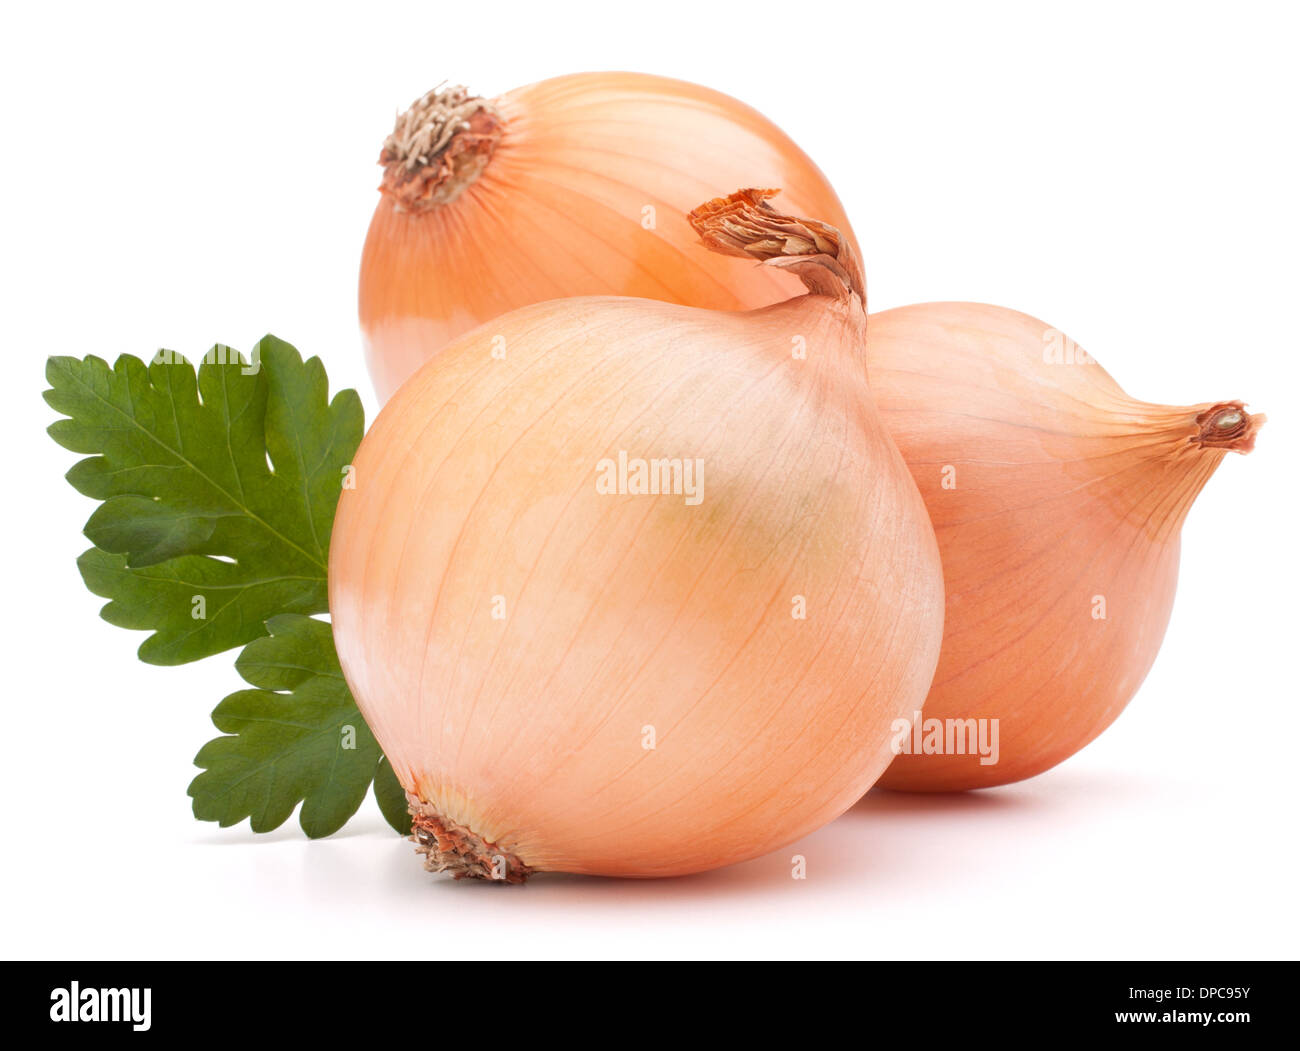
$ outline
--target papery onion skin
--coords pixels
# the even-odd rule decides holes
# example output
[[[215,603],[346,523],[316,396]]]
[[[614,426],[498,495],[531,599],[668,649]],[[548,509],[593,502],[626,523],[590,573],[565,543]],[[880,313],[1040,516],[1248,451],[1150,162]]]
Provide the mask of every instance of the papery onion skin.
[[[780,186],[785,212],[816,217],[834,226],[852,243],[847,216],[825,176],[783,132],[756,111],[720,93],[682,81],[636,73],[588,73],[552,78],[507,93],[477,112],[456,94],[451,116],[466,128],[440,155],[404,158],[412,135],[391,137],[382,159],[388,167],[365,244],[360,272],[359,313],[370,373],[381,401],[448,341],[512,309],[555,298],[604,294],[643,297],[718,310],[741,310],[777,303],[803,292],[798,282],[780,271],[703,253],[684,215],[701,201],[743,185]],[[442,168],[447,151],[455,153],[456,175]],[[455,186],[430,188],[428,173]],[[437,146],[444,136],[413,147]]]
[[[924,506],[872,403],[861,356],[865,316],[860,294],[806,295],[751,313],[716,312],[631,298],[578,298],[526,307],[454,341],[401,388],[380,414],[355,459],[356,488],[342,494],[330,548],[330,610],[341,664],[354,695],[412,803],[418,842],[436,871],[519,882],[538,869],[641,878],[693,873],[759,856],[810,832],[852,806],[890,761],[889,727],[926,696],[942,632],[942,572]],[[703,500],[597,492],[597,461],[629,454],[699,458],[704,463]],[[721,230],[733,217],[725,201],[698,221]],[[806,360],[791,355],[796,336],[808,347]]]
[[[1131,398],[1088,354],[1046,323],[1013,310],[973,303],[929,303],[872,314],[868,326],[870,380],[877,402],[927,504],[942,553],[947,599],[945,635],[936,677],[923,711],[923,720],[998,719],[998,762],[982,765],[979,754],[901,754],[879,782],[885,788],[916,791],[953,791],[1011,783],[1047,770],[1088,744],[1121,713],[1153,664],[1170,616],[1177,578],[1180,528],[1191,504],[1227,451],[1249,452],[1264,416],[1250,416],[1238,401],[1179,407],[1150,404]]]

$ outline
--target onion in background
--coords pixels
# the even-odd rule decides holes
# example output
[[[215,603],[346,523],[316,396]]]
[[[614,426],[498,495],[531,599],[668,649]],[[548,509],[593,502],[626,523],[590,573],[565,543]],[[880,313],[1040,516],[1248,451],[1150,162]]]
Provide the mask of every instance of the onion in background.
[[[1154,661],[1169,619],[1176,585],[1181,525],[1200,490],[1229,451],[1249,452],[1265,417],[1247,414],[1239,400],[1180,407],[1146,403],[1129,397],[1092,358],[1056,329],[1022,312],[973,303],[931,303],[871,314],[867,352],[873,394],[927,504],[943,558],[947,609],[942,653],[919,731],[907,736],[913,754],[901,754],[880,782],[887,788],[930,791],[985,787],[1028,778],[1064,760],[1103,731],[1132,698]],[[930,720],[952,723],[968,741],[997,720],[997,762],[986,764],[973,746],[963,754],[916,754]]]
[[[456,87],[430,92],[402,114],[384,146],[382,194],[364,246],[358,303],[369,369],[381,400],[452,339],[513,309],[555,298],[602,294],[634,296],[718,310],[741,310],[780,302],[802,292],[799,282],[778,271],[703,253],[685,215],[694,205],[739,186],[781,186],[785,211],[816,217],[836,227],[856,252],[846,214],[822,173],[784,133],[755,110],[721,93],[681,81],[637,73],[587,73],[547,79],[487,101]]]

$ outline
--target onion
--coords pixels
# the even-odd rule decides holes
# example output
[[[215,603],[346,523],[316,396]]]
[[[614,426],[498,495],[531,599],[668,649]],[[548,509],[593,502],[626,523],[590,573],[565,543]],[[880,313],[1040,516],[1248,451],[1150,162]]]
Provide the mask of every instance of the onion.
[[[824,223],[786,218],[763,201],[768,192],[745,191],[697,209],[692,220],[710,247],[798,274],[810,293],[752,313],[721,312],[626,297],[573,298],[525,307],[452,342],[399,390],[378,417],[355,458],[354,485],[340,500],[330,548],[330,609],[345,678],[407,794],[427,867],[457,875],[520,881],[536,870],[646,877],[692,873],[754,857],[797,839],[835,817],[862,795],[891,760],[890,726],[923,702],[942,635],[942,571],[923,504],[875,409],[866,380],[861,270],[852,246]],[[652,460],[670,458],[681,469],[655,471]]]
[[[1239,400],[1179,407],[1145,403],[1129,397],[1091,357],[1046,323],[1012,310],[977,304],[936,302],[872,314],[869,326],[869,371],[875,399],[926,501],[942,553],[947,600],[945,631],[939,666],[923,714],[897,741],[904,750],[880,782],[884,787],[912,790],[958,790],[1008,783],[1040,773],[1076,752],[1108,726],[1131,699],[1155,659],[1167,625],[1175,591],[1181,525],[1192,503],[1227,451],[1248,452],[1265,417],[1247,414]],[[996,747],[996,762],[969,744],[981,736]],[[928,739],[945,753],[926,754],[927,735]]]
[[[741,185],[781,186],[788,212],[818,217],[835,226],[857,251],[841,204],[822,173],[783,132],[751,108],[714,91],[684,82],[633,73],[592,73],[560,77],[521,88],[490,102],[456,87],[430,92],[402,114],[382,150],[382,193],[364,246],[358,304],[369,369],[380,398],[386,400],[406,377],[450,340],[510,310],[553,298],[607,294],[634,296],[720,310],[746,309],[781,302],[803,290],[789,274],[703,253],[684,216],[697,203]]]

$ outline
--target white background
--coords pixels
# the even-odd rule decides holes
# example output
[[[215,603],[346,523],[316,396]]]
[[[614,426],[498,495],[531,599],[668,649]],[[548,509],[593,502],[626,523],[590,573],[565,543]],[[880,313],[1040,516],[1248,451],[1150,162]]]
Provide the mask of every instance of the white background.
[[[494,3],[479,5],[122,5],[9,7],[0,41],[4,326],[4,628],[2,953],[16,957],[702,957],[1295,957],[1298,767],[1296,568],[1298,206],[1296,25],[1282,5],[1004,4]],[[1021,786],[944,799],[873,794],[841,820],[781,854],[702,877],[645,883],[542,877],[524,888],[458,884],[428,876],[370,802],[340,836],[310,844],[292,823],[265,837],[194,822],[185,792],[213,704],[240,684],[228,655],[180,669],[143,666],[133,655],[141,636],[102,623],[74,568],[91,504],[60,479],[75,459],[41,433],[54,416],[40,400],[46,354],[150,355],[160,345],[196,356],[217,340],[246,348],[268,329],[325,360],[334,386],[358,386],[374,414],[355,321],[356,268],[380,173],[374,162],[395,110],[446,77],[489,96],[546,76],[603,67],[643,70],[699,81],[747,100],[790,132],[837,185],[864,247],[873,309],[929,299],[982,299],[1023,309],[1068,332],[1136,396],[1177,404],[1242,397],[1271,417],[1252,456],[1227,458],[1187,521],[1180,592],[1164,649],[1140,694],[1112,730],[1066,764]],[[791,880],[788,853],[807,855],[809,879]]]

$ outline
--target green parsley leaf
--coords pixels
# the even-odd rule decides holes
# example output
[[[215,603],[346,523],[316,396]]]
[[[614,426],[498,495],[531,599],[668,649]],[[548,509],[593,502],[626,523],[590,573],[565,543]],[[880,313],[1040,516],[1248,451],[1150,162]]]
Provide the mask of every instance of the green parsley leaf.
[[[198,370],[178,355],[161,352],[148,364],[126,355],[111,368],[100,358],[52,357],[47,364],[47,403],[66,417],[49,426],[51,437],[71,451],[94,454],[75,465],[66,477],[79,492],[103,502],[86,523],[85,533],[95,546],[78,560],[86,587],[109,600],[100,615],[115,626],[153,632],[138,649],[142,661],[164,665],[184,663],[242,645],[264,634],[267,618],[286,613],[308,614],[326,612],[328,542],[344,474],[364,431],[363,411],[356,391],[344,390],[329,401],[326,374],[318,358],[303,361],[294,347],[268,335],[255,346],[249,362],[224,346],[213,347]]]
[[[410,836],[413,826],[405,791],[401,786],[387,758],[382,756],[374,777],[374,792],[377,802],[384,817],[394,829],[404,836]]]
[[[225,698],[213,712],[213,722],[224,735],[211,740],[199,751],[194,764],[204,769],[189,786],[195,817],[229,827],[248,817],[254,832],[270,831],[286,821],[301,801],[300,824],[310,838],[325,837],[340,829],[357,810],[373,780],[383,814],[398,831],[409,835],[410,821],[403,794],[353,700],[341,672],[328,622],[293,614],[273,617],[266,623],[271,634],[248,643],[236,663],[239,674],[256,689],[238,691]]]

